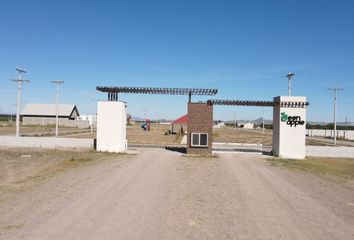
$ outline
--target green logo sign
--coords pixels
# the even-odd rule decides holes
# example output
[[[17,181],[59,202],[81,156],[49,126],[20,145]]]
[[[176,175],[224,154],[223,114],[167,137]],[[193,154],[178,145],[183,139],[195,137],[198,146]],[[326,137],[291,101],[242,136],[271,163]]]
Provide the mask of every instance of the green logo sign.
[[[282,112],[281,115],[281,120],[282,122],[286,122],[288,119],[288,115],[284,112]]]
[[[281,115],[281,121],[284,122],[291,127],[293,126],[296,127],[298,125],[304,125],[305,123],[305,121],[301,120],[301,117],[299,116],[289,116],[284,112],[282,112]]]

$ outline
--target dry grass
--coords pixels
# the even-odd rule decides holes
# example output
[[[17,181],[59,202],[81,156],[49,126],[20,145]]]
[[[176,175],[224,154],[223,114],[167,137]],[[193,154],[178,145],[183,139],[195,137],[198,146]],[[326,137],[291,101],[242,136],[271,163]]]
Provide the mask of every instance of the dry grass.
[[[128,126],[127,129],[127,138],[129,143],[153,143],[158,144],[162,143],[167,144],[180,144],[182,136],[177,134],[171,135],[164,135],[170,129],[170,125],[165,125],[151,124],[151,131],[143,131],[140,125]],[[226,142],[249,143],[260,143],[270,146],[272,142],[272,138],[271,131],[266,131],[264,135],[261,130],[256,130],[236,129],[229,127],[222,128],[213,129],[213,142]]]
[[[213,141],[216,142],[239,143],[245,143],[262,144],[265,146],[272,146],[272,130],[265,130],[264,135],[261,129],[246,129],[227,127],[222,128],[217,128],[213,129]],[[139,124],[127,126],[127,139],[129,143],[172,144],[180,144],[183,137],[179,134],[164,135],[167,131],[172,129],[170,125],[156,124],[151,124],[151,131],[144,131]],[[26,136],[55,136],[55,126],[26,126],[21,128],[21,135]],[[85,138],[96,138],[96,132],[91,133],[89,129],[67,128],[60,127],[59,131],[59,135],[64,137]],[[0,125],[0,135],[15,135],[15,124],[6,122]],[[306,139],[306,145],[328,146],[332,144],[310,139]]]
[[[241,143],[246,143],[259,144],[268,145],[268,146],[272,145],[272,131],[270,130],[266,130],[264,134],[263,134],[261,129],[244,129],[238,128],[224,127],[222,128],[217,128],[213,129],[214,133],[214,137],[213,140],[214,142]]]
[[[272,146],[272,130],[266,130],[264,134],[263,134],[261,129],[245,129],[237,128],[225,127],[223,128],[219,128],[213,129],[213,141],[216,142],[239,143],[245,143],[262,144],[265,146]],[[129,143],[171,144],[180,144],[182,139],[181,135],[164,135],[170,129],[170,125],[164,125],[152,124],[151,131],[143,131],[143,130],[138,123],[137,125],[127,126],[127,138]],[[67,135],[67,137],[84,138],[96,138],[96,132],[91,133],[89,132],[87,133],[77,134],[71,135]],[[306,139],[306,145],[328,146],[332,144],[330,144],[310,139]]]
[[[102,153],[93,151],[63,150],[25,149],[27,148],[2,148],[0,152],[0,167],[1,171],[0,178],[0,196],[8,192],[19,191],[26,189],[31,186],[41,183],[44,180],[64,171],[74,168],[95,164],[103,160],[118,159],[122,157],[122,154]]]
[[[54,136],[55,134],[55,126],[21,126],[20,130],[20,134],[23,136]],[[13,123],[3,123],[1,124],[0,125],[0,135],[15,135],[16,129],[15,124]],[[70,128],[68,127],[60,127],[59,130],[59,135],[65,135],[79,133],[88,132],[91,130],[89,129]]]
[[[18,230],[16,229],[22,228],[24,224],[17,224],[15,225],[8,225],[0,226],[0,230],[9,231]]]
[[[326,158],[310,157],[305,160],[295,160],[276,158],[269,158],[268,161],[272,166],[278,166],[293,170],[300,171],[323,176],[330,176],[328,177],[334,176],[339,178],[345,181],[349,181],[354,180],[354,159],[342,158]]]
[[[152,124],[151,125],[150,131],[144,131],[138,123],[137,125],[127,126],[127,138],[129,143],[144,143],[165,144],[180,144],[181,140],[181,136],[176,134],[166,135],[165,134],[170,128],[172,126],[168,125]]]

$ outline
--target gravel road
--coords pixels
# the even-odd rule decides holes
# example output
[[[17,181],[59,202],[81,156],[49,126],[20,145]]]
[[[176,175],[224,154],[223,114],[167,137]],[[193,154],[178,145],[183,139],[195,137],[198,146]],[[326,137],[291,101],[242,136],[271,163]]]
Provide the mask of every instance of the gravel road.
[[[183,157],[179,153],[162,150],[145,150],[136,155],[124,156],[116,160],[103,161],[96,164],[63,172],[45,181],[40,185],[13,194],[0,203],[0,239],[45,239],[58,240],[68,239],[72,240],[81,239],[142,239],[146,240],[167,239],[300,239],[354,239],[354,189],[347,186],[302,173],[298,173],[271,166],[261,156],[224,154],[214,158],[201,158]]]

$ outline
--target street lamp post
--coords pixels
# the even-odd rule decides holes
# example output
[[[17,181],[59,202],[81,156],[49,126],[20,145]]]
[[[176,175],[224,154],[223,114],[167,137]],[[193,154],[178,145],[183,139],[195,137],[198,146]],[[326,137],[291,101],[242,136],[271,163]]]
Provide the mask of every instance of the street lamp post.
[[[29,82],[31,81],[22,79],[22,74],[27,72],[25,70],[21,68],[17,67],[16,70],[18,73],[18,78],[16,79],[11,79],[11,81],[18,82],[18,88],[17,105],[16,122],[16,137],[19,137],[20,125],[20,103],[21,99],[22,87],[23,82]]]
[[[265,125],[264,116],[264,108],[263,106],[263,110],[262,123],[262,134],[264,134],[265,130],[264,123]]]
[[[292,89],[291,78],[295,76],[295,74],[290,72],[284,77],[287,77],[288,79],[288,96],[291,96],[292,92]]]
[[[63,84],[64,82],[65,81],[61,81],[55,80],[57,81],[52,81],[50,82],[56,84],[56,131],[55,136],[58,137],[58,131],[59,119],[58,114],[59,116],[59,98],[60,88],[60,84]]]
[[[93,132],[93,128],[95,121],[96,112],[95,108],[96,110],[95,106],[96,98],[97,91],[90,91],[89,93],[91,96],[92,105],[93,115],[92,114],[91,119],[90,123],[91,122],[90,126],[91,130],[91,134]]]

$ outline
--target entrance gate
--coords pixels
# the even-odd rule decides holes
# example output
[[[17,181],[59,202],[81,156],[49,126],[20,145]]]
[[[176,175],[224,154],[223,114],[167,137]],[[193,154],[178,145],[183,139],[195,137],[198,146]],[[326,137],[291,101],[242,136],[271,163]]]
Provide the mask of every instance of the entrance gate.
[[[126,93],[127,94],[155,94],[178,95],[188,95],[190,104],[192,95],[211,96],[215,95],[218,90],[216,89],[206,89],[184,88],[175,88],[131,87],[108,87],[100,86],[95,89],[108,94],[108,101],[99,101],[97,109],[97,151],[119,152],[123,152],[127,150],[128,146],[126,139],[126,103],[119,100],[118,94]]]
[[[217,144],[212,145],[213,109],[214,105],[243,106],[252,106],[273,107],[273,142],[272,151],[275,156],[290,158],[301,159],[305,158],[305,136],[306,108],[308,104],[305,97],[282,96],[276,97],[271,101],[254,101],[232,100],[209,100],[203,103],[194,103],[190,100],[192,95],[204,95],[208,96],[217,95],[218,89],[165,88],[125,87],[96,87],[97,90],[108,94],[108,101],[98,101],[97,132],[97,151],[122,152],[127,150],[128,145],[126,139],[126,103],[118,100],[118,93],[150,94],[189,95],[188,107],[187,144],[187,154],[200,154],[207,155],[212,153],[213,148],[218,149],[215,151],[225,151],[225,149],[240,149],[235,146],[221,146]]]
[[[238,143],[223,143],[213,142],[212,145],[212,152],[217,153],[246,153],[261,154],[264,152],[263,145],[261,144]]]

